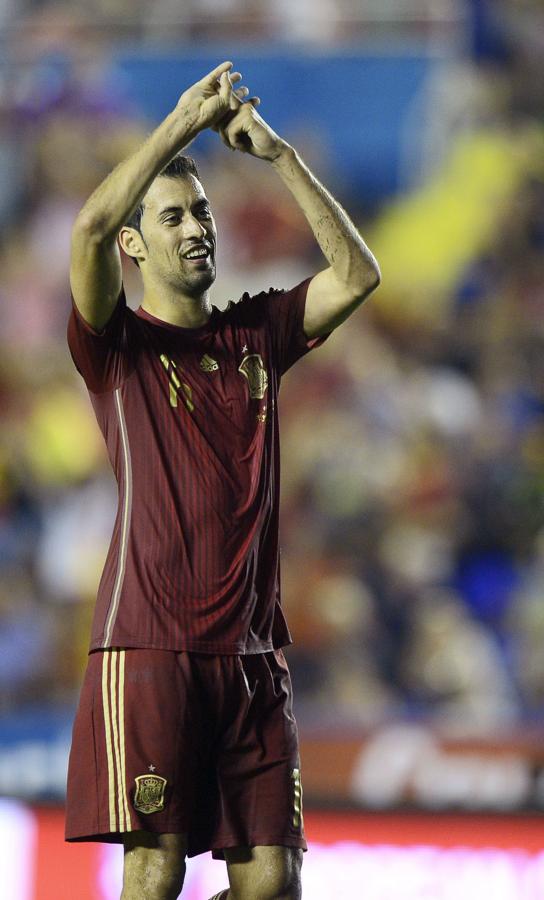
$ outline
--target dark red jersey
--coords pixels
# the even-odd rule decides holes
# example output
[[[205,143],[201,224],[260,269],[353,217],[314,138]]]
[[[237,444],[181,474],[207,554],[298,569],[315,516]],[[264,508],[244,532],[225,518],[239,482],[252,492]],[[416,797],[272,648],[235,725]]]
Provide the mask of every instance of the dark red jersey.
[[[279,497],[279,454],[277,398],[281,374],[322,339],[308,341],[302,329],[308,280],[291,290],[248,295],[222,312],[214,307],[208,323],[194,330],[165,323],[141,309],[129,310],[123,292],[106,328],[97,334],[73,307],[68,328],[68,342],[76,367],[84,378],[119,486],[119,505],[110,546],[99,587],[90,647],[139,647],[229,654],[265,652],[291,642],[280,604],[278,515]]]

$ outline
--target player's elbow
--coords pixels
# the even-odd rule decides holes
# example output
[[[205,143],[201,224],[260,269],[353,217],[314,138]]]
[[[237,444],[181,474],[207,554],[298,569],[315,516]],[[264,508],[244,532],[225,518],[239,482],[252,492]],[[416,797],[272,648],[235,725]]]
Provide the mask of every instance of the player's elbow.
[[[372,292],[381,284],[381,271],[379,265],[375,259],[373,258],[371,263],[368,268],[366,282],[367,280],[367,294]]]
[[[112,240],[112,229],[108,227],[103,215],[97,213],[84,207],[77,216],[73,225],[72,232],[72,238],[73,242],[85,241],[86,243],[99,244]]]
[[[381,284],[381,272],[378,263],[373,257],[370,261],[366,261],[365,265],[352,286],[353,299],[360,302],[372,293]]]

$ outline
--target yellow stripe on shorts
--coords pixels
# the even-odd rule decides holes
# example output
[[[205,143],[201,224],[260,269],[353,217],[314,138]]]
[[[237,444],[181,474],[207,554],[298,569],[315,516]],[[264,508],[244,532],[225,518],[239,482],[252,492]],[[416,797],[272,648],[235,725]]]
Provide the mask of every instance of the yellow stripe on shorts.
[[[125,830],[128,831],[132,830],[128,800],[126,784],[125,749],[125,732],[124,709],[124,693],[125,671],[125,650],[120,651],[119,676],[119,719],[120,741],[120,772],[121,776],[120,780],[123,797],[123,802],[125,813]]]
[[[109,823],[110,831],[114,832],[117,831],[117,822],[115,808],[115,788],[114,765],[112,746],[111,723],[109,705],[109,697],[108,674],[110,658],[112,654],[107,650],[103,654],[102,679],[102,695],[104,718],[104,724],[108,772],[109,819]]]
[[[125,758],[124,693],[125,669],[125,651],[104,651],[103,657],[102,688],[108,774],[109,813],[110,830],[123,832],[132,830],[126,785]]]

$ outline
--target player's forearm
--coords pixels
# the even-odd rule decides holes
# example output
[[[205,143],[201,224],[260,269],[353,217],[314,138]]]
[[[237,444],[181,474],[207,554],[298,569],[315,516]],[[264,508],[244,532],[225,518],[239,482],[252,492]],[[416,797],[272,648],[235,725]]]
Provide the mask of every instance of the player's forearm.
[[[272,164],[294,197],[304,214],[324,255],[338,278],[356,297],[365,294],[379,283],[380,273],[378,263],[360,235],[347,213],[314,176],[293,148],[287,145]]]
[[[135,153],[120,163],[95,190],[85,204],[77,217],[77,223],[91,233],[96,240],[115,239],[120,229],[141,201],[155,177],[165,167],[175,154],[181,150],[196,136],[198,129],[180,109],[174,109],[149,136]]]

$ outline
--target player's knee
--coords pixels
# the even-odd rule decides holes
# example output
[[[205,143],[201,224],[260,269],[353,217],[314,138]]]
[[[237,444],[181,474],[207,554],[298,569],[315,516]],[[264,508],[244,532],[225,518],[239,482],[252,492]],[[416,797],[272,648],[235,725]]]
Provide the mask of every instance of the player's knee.
[[[141,839],[136,838],[125,840],[125,849],[122,900],[176,900],[182,890],[185,873],[185,844],[175,839],[170,841],[164,839],[172,836],[158,836],[154,840],[146,836]]]
[[[262,885],[258,895],[258,900],[300,900],[301,896],[301,886],[300,867],[293,864],[278,869],[270,874]]]
[[[301,900],[301,878],[302,850],[291,849],[280,857],[273,860],[262,861],[255,875],[255,879],[251,885],[244,885],[244,889],[240,894],[232,892],[232,900]]]
[[[125,866],[121,900],[176,900],[182,890],[185,872],[185,864],[144,853],[140,853],[132,865]]]

